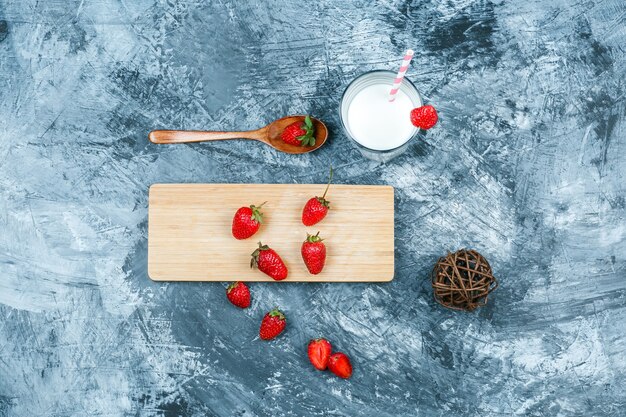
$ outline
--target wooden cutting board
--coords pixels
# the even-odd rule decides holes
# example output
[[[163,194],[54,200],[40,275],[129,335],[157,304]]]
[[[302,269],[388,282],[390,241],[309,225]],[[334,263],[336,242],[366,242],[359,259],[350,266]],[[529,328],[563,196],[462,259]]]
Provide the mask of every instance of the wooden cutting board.
[[[257,242],[261,241],[276,250],[285,262],[289,271],[288,278],[282,282],[380,282],[392,280],[394,275],[394,189],[389,186],[331,185],[327,198],[332,204],[326,219],[311,227],[304,226],[301,221],[302,207],[309,198],[322,194],[326,185],[268,184],[155,184],[149,190],[148,256],[148,273],[151,279],[158,281],[275,281],[250,266],[250,255],[258,247]],[[245,240],[236,240],[231,233],[232,217],[240,206],[258,205],[264,202],[264,223],[255,235]],[[327,261],[323,272],[318,275],[309,274],[301,258],[300,249],[307,233],[315,234],[319,230],[327,247]]]

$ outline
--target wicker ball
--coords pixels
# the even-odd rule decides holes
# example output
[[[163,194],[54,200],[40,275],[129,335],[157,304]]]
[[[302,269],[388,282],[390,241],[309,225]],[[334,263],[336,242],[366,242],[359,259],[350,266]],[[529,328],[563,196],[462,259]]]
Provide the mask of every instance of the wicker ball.
[[[486,304],[488,295],[497,288],[498,284],[486,259],[478,251],[462,249],[454,253],[450,253],[438,260],[432,272],[432,283],[435,300],[440,304],[450,309],[471,311]]]

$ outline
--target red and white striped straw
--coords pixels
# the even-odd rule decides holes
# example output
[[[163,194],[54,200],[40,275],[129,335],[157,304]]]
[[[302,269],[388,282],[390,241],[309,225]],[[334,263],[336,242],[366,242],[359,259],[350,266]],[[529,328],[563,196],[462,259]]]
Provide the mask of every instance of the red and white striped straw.
[[[406,51],[403,61],[396,77],[389,95],[389,103],[394,101],[399,90],[403,79],[408,69],[410,63],[412,59],[414,51],[410,49]]]

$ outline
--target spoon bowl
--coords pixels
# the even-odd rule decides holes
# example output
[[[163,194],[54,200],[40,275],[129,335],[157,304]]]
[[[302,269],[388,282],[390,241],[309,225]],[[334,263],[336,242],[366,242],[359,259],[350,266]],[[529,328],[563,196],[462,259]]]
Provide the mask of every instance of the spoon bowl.
[[[321,120],[311,117],[315,130],[315,144],[312,146],[297,146],[286,143],[282,140],[281,135],[285,128],[293,123],[300,122],[304,123],[305,115],[295,115],[281,118],[262,128],[256,130],[235,132],[204,131],[160,130],[155,130],[149,133],[148,137],[150,141],[156,144],[165,144],[188,143],[219,140],[238,139],[248,139],[260,141],[265,143],[279,151],[291,154],[301,154],[310,152],[319,148],[326,142],[328,135],[328,130],[325,124]]]

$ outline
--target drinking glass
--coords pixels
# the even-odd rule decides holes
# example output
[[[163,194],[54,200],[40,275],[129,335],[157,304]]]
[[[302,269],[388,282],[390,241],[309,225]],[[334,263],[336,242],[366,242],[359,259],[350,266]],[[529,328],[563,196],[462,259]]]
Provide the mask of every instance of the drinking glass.
[[[351,125],[349,113],[350,106],[357,95],[365,89],[371,86],[378,85],[383,85],[390,91],[397,74],[391,71],[383,70],[374,70],[365,73],[354,79],[346,88],[342,96],[340,104],[340,117],[344,131],[365,158],[381,162],[387,162],[406,151],[410,141],[418,135],[420,130],[414,127],[410,135],[404,141],[404,138],[393,138],[390,142],[394,143],[394,147],[386,148],[385,143],[389,137],[374,139],[377,143],[376,149],[367,146],[357,139],[353,133],[353,124],[357,122],[353,120]],[[399,90],[407,96],[411,102],[412,108],[410,109],[405,108],[401,111],[406,111],[406,120],[410,121],[410,110],[414,108],[422,106],[422,99],[417,89],[413,83],[405,77],[402,82]],[[386,105],[379,101],[384,100],[387,105],[393,106],[395,103],[388,103],[388,96],[382,95],[371,105]],[[393,129],[389,129],[391,135],[393,135]],[[380,123],[384,123],[383,119]],[[400,141],[400,145],[396,144]]]

